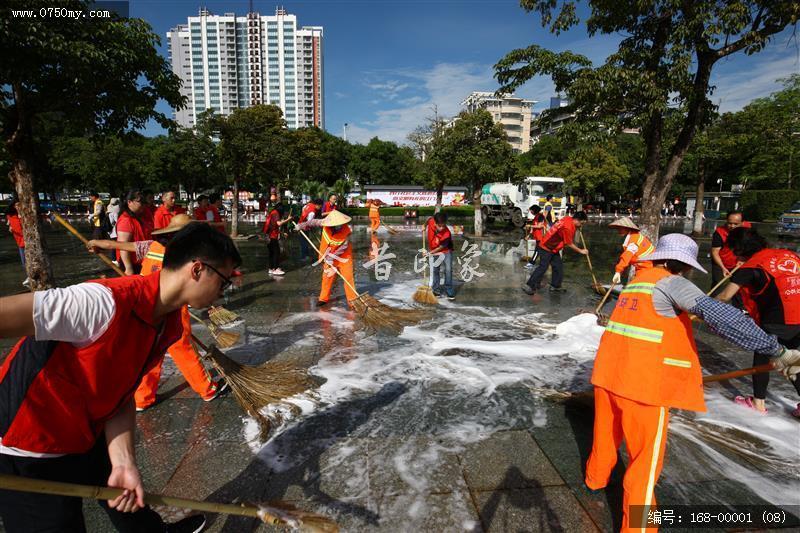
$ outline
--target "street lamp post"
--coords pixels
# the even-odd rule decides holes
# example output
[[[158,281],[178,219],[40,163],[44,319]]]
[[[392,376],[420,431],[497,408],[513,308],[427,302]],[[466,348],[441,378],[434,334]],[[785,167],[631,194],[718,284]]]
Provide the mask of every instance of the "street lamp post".
[[[344,123],[343,128],[343,139],[346,143],[347,139],[347,131],[348,123]]]
[[[723,182],[722,178],[718,178],[717,181],[719,185],[719,191],[717,199],[717,209],[715,210],[719,211],[721,206],[721,200],[722,186]]]

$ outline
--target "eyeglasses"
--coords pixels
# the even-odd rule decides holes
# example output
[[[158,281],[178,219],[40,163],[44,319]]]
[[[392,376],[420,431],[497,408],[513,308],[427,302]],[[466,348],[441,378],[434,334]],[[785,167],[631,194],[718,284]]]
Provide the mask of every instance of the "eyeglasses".
[[[223,282],[220,288],[221,292],[225,290],[232,285],[233,282],[232,279],[224,275],[219,271],[215,268],[209,264],[201,261],[199,261],[200,263],[208,268],[217,274],[223,281]]]

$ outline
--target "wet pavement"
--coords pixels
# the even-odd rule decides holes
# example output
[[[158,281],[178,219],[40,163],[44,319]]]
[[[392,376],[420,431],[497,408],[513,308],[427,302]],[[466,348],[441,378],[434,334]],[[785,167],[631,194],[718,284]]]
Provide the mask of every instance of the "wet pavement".
[[[317,311],[320,269],[299,262],[297,237],[287,243],[284,279],[272,280],[266,273],[266,246],[261,241],[240,241],[245,273],[241,286],[227,295],[225,307],[241,315],[244,322],[232,328],[243,339],[226,354],[245,365],[286,358],[308,367],[322,385],[298,396],[265,411],[284,413],[285,421],[262,443],[255,423],[241,411],[231,395],[205,404],[194,394],[167,359],[156,406],[138,415],[137,456],[149,491],[221,502],[283,500],[335,518],[344,531],[607,531],[619,529],[622,469],[618,467],[607,490],[592,495],[582,487],[583,467],[591,445],[592,416],[591,401],[581,394],[568,400],[558,393],[587,391],[593,355],[602,332],[589,317],[575,315],[598,304],[585,259],[565,251],[565,292],[528,296],[518,288],[527,276],[517,246],[522,232],[494,227],[484,239],[471,238],[469,225],[455,239],[457,257],[464,256],[463,243],[476,244],[482,255],[472,261],[482,275],[462,283],[459,261],[453,261],[457,295],[455,301],[442,300],[433,317],[395,336],[359,330],[344,302],[340,282],[331,305]],[[732,396],[749,393],[749,381],[741,380],[705,387],[709,413],[673,412],[664,470],[656,490],[660,505],[763,505],[799,513],[800,497],[800,425],[787,414],[798,400],[792,388],[776,375],[770,384],[769,416],[756,417],[731,403]],[[354,229],[357,287],[394,306],[408,306],[422,276],[413,271],[419,233],[397,221],[398,235],[379,234],[378,241],[395,255],[388,281],[377,280],[374,269],[364,268],[371,241],[362,223]],[[52,227],[47,234],[61,285],[88,279],[103,271],[96,260],[84,256],[78,242]],[[753,356],[720,341],[700,327],[697,335],[704,368],[712,374],[751,365]],[[620,239],[613,232],[594,223],[585,232],[599,281],[610,278]],[[0,292],[18,293],[21,272],[10,237],[0,240]],[[212,531],[248,531],[267,528],[249,519],[210,515]],[[86,504],[89,531],[110,531],[110,525],[96,504]],[[683,221],[667,223],[661,232],[685,230]],[[700,240],[702,259],[708,265],[709,237]],[[693,276],[702,289],[711,286],[708,276]],[[174,509],[160,509],[170,520],[183,515]],[[194,330],[201,338],[210,339],[200,328]]]

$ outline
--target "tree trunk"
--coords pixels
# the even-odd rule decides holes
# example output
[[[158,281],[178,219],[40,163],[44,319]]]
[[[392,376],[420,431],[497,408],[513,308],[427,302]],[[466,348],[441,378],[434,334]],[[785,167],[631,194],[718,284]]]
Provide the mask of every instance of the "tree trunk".
[[[52,267],[46,249],[46,244],[38,211],[37,195],[33,185],[34,181],[33,170],[30,163],[32,152],[29,121],[24,104],[24,96],[22,88],[19,84],[14,84],[13,88],[17,117],[17,127],[5,144],[12,161],[12,169],[9,175],[14,186],[19,204],[19,214],[25,242],[26,271],[30,282],[30,289],[34,291],[50,288],[54,285]]]
[[[705,167],[701,161],[698,168],[698,181],[696,191],[696,202],[693,220],[693,226],[692,237],[700,237],[703,235],[704,217],[704,196],[705,174]]]
[[[231,231],[230,236],[234,238],[238,237],[238,208],[239,186],[239,178],[235,176],[233,184],[233,197],[231,205]]]
[[[481,200],[481,183],[473,183],[473,195],[474,217],[475,228],[474,229],[474,233],[476,237],[483,237],[483,216]]]
[[[442,209],[443,195],[444,182],[440,181],[437,185],[436,194],[436,198],[435,213],[439,213]]]

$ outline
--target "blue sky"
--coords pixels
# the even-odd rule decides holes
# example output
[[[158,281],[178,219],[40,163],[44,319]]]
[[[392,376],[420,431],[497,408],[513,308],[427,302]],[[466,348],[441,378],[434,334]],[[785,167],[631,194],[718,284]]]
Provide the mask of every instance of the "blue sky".
[[[344,122],[348,123],[348,140],[366,143],[372,136],[403,143],[409,131],[432,115],[435,105],[440,115],[449,116],[458,114],[461,100],[474,90],[496,90],[492,67],[508,51],[535,43],[549,48],[580,53],[599,63],[616,48],[617,36],[588,37],[581,27],[556,37],[541,28],[537,15],[524,13],[517,0],[434,0],[424,1],[350,0],[306,1],[280,3],[253,1],[255,10],[263,14],[273,14],[277,5],[298,16],[299,25],[324,26],[324,70],[325,126],[328,131],[341,136]],[[738,54],[717,64],[712,82],[717,86],[713,99],[725,111],[740,109],[753,98],[767,95],[779,88],[776,79],[800,72],[798,45],[787,29],[762,52],[753,56]],[[161,53],[166,55],[166,31],[195,14],[202,5],[214,13],[234,12],[242,16],[248,11],[249,1],[131,0],[130,15],[147,20],[162,39]],[[549,79],[539,78],[530,81],[516,93],[521,96],[540,101],[533,109],[541,110],[555,93]],[[154,123],[143,133],[154,135],[164,132]],[[169,107],[162,103],[158,108],[168,113]]]

